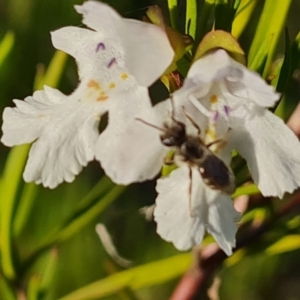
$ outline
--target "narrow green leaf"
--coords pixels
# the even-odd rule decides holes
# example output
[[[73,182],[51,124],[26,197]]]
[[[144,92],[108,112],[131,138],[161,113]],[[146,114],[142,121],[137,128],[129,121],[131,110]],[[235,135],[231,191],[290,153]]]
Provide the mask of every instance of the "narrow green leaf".
[[[231,30],[231,25],[233,20],[234,12],[230,6],[229,2],[226,0],[216,0],[215,15],[215,26],[214,26],[216,30],[222,30],[230,32]]]
[[[195,38],[196,34],[197,22],[197,15],[198,11],[197,6],[197,0],[188,0],[186,3],[186,33],[194,38]]]
[[[198,44],[202,39],[207,32],[208,29],[209,31],[213,28],[207,28],[207,25],[210,15],[215,7],[215,1],[217,0],[205,0],[204,5],[201,10],[198,14],[196,30],[195,43],[195,48],[197,48]]]
[[[239,5],[234,19],[232,25],[232,34],[235,38],[239,38],[243,32],[251,18],[256,5],[257,4],[259,0],[241,0]]]
[[[126,186],[114,186],[109,192],[93,205],[81,214],[74,218],[73,217],[73,211],[71,216],[66,219],[71,221],[66,224],[60,225],[47,237],[44,240],[39,247],[35,249],[24,265],[26,268],[30,267],[37,257],[49,249],[58,244],[63,242],[72,237],[83,228],[91,222],[96,218],[114,201],[126,190]]]
[[[274,255],[299,249],[300,247],[300,235],[298,235],[294,234],[296,235],[291,235],[285,236],[270,246],[265,250],[266,254],[270,255]]]
[[[46,292],[50,290],[54,280],[55,276],[54,276],[57,269],[58,257],[58,250],[54,248],[55,249],[51,249],[45,268],[42,275],[40,286],[40,291],[44,292],[45,290]]]
[[[106,208],[114,201],[125,191],[126,187],[127,186],[115,186],[112,190],[107,193],[99,202],[83,214],[79,216],[59,233],[56,238],[56,240],[58,243],[62,242],[66,240],[74,235],[87,225],[93,220]]]
[[[1,186],[1,207],[0,211],[1,221],[0,225],[1,233],[1,262],[4,275],[9,279],[14,279],[16,275],[15,264],[13,256],[12,241],[12,231],[13,215],[16,203],[16,196],[20,182],[22,179],[22,174],[26,159],[29,148],[28,144],[19,146],[12,149],[9,154],[6,163],[2,179]]]
[[[30,300],[39,300],[39,296],[40,286],[41,281],[40,276],[35,274],[36,275],[31,276],[31,277],[28,284],[27,299]]]
[[[62,75],[67,59],[67,54],[61,51],[57,50],[53,56],[45,74],[38,76],[35,80],[35,84],[34,89],[37,90],[42,89],[44,85],[47,85],[52,87],[56,87]]]
[[[20,198],[18,208],[17,206],[15,215],[14,219],[13,230],[13,236],[17,236],[21,233],[22,229],[27,221],[36,196],[38,191],[38,187],[35,183],[31,183],[29,184],[25,184],[22,192]]]
[[[178,6],[177,0],[168,0],[168,6],[170,17],[171,24],[174,29],[177,29],[178,17],[178,11],[177,4]]]
[[[265,62],[263,73],[263,77],[266,78],[267,76],[274,58],[276,48],[281,34],[284,27],[286,18],[292,1],[288,0],[283,1],[281,0],[266,0],[263,11],[256,30],[253,42],[250,48],[248,60],[250,65],[252,65],[253,61],[257,60],[257,55],[261,47],[266,39],[271,39],[269,50],[265,55],[260,57],[260,63]]]
[[[270,50],[273,36],[272,35],[268,35],[264,41],[263,41],[254,58],[252,61],[248,60],[248,66],[250,69],[260,73],[263,73],[264,67],[266,62],[267,56]]]
[[[17,295],[15,293],[14,287],[12,287],[6,279],[1,276],[0,281],[0,288],[1,294],[5,300],[15,300],[17,299]]]
[[[127,287],[135,290],[159,284],[161,284],[179,276],[185,272],[192,262],[192,257],[191,253],[185,253],[165,259],[140,266],[114,274],[84,287],[68,295],[61,298],[60,300],[77,300],[96,299],[115,294],[117,290]],[[149,276],[149,274],[155,274],[155,276]]]
[[[0,44],[0,67],[7,56],[10,52],[13,46],[14,42],[14,36],[12,32],[7,32],[3,39],[2,40]]]

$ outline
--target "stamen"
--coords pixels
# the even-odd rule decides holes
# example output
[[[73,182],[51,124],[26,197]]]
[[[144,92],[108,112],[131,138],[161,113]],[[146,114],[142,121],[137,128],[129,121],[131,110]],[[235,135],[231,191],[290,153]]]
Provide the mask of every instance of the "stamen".
[[[105,46],[104,43],[101,42],[97,44],[96,48],[96,52],[98,52],[100,50],[105,50]]]
[[[226,115],[227,116],[229,116],[230,111],[230,107],[226,105],[225,104],[223,108]]]
[[[204,116],[209,117],[211,116],[211,112],[205,107],[200,103],[201,102],[196,99],[194,95],[189,95],[189,99],[192,104],[201,112]]]
[[[217,121],[219,116],[219,112],[218,111],[214,111],[212,115],[212,121],[215,122]]]
[[[112,58],[108,64],[107,66],[108,68],[112,67],[116,62],[117,64],[117,62],[116,58]]]

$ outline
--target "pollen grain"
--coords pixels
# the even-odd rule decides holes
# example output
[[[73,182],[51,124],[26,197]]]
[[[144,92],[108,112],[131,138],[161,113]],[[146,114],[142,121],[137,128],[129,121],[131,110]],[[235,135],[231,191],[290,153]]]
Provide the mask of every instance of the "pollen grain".
[[[121,79],[125,80],[130,76],[126,73],[122,73],[120,76]]]
[[[210,99],[211,104],[217,103],[218,101],[218,97],[216,95],[212,95]]]

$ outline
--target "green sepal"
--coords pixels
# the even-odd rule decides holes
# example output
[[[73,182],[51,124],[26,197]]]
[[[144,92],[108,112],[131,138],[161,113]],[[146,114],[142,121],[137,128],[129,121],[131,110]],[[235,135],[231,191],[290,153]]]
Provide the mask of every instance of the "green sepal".
[[[179,32],[169,26],[167,26],[162,13],[161,9],[157,6],[150,6],[146,13],[147,19],[145,20],[154,24],[162,28],[166,33],[169,39],[171,45],[175,53],[174,58],[172,63],[165,72],[165,75],[177,69],[177,63],[187,52],[191,50],[194,42],[191,36],[179,33]]]
[[[217,31],[212,31],[205,35],[201,42],[199,44],[197,49],[193,60],[194,62],[205,55],[209,52],[213,50],[220,49],[220,48],[226,50],[231,55],[233,59],[244,65],[246,65],[245,55],[244,52],[237,41],[230,33],[220,30],[215,30]]]

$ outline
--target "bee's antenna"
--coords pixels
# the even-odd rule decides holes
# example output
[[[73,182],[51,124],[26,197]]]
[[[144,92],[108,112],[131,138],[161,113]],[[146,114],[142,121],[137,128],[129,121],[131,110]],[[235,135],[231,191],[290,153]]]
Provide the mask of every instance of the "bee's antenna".
[[[192,117],[188,114],[187,114],[184,106],[182,106],[183,113],[185,116],[197,130],[198,132],[199,137],[201,133],[201,129]]]
[[[139,121],[147,125],[156,129],[160,131],[164,131],[163,132],[166,130],[157,126],[147,122],[139,118],[135,118],[135,120]]]

